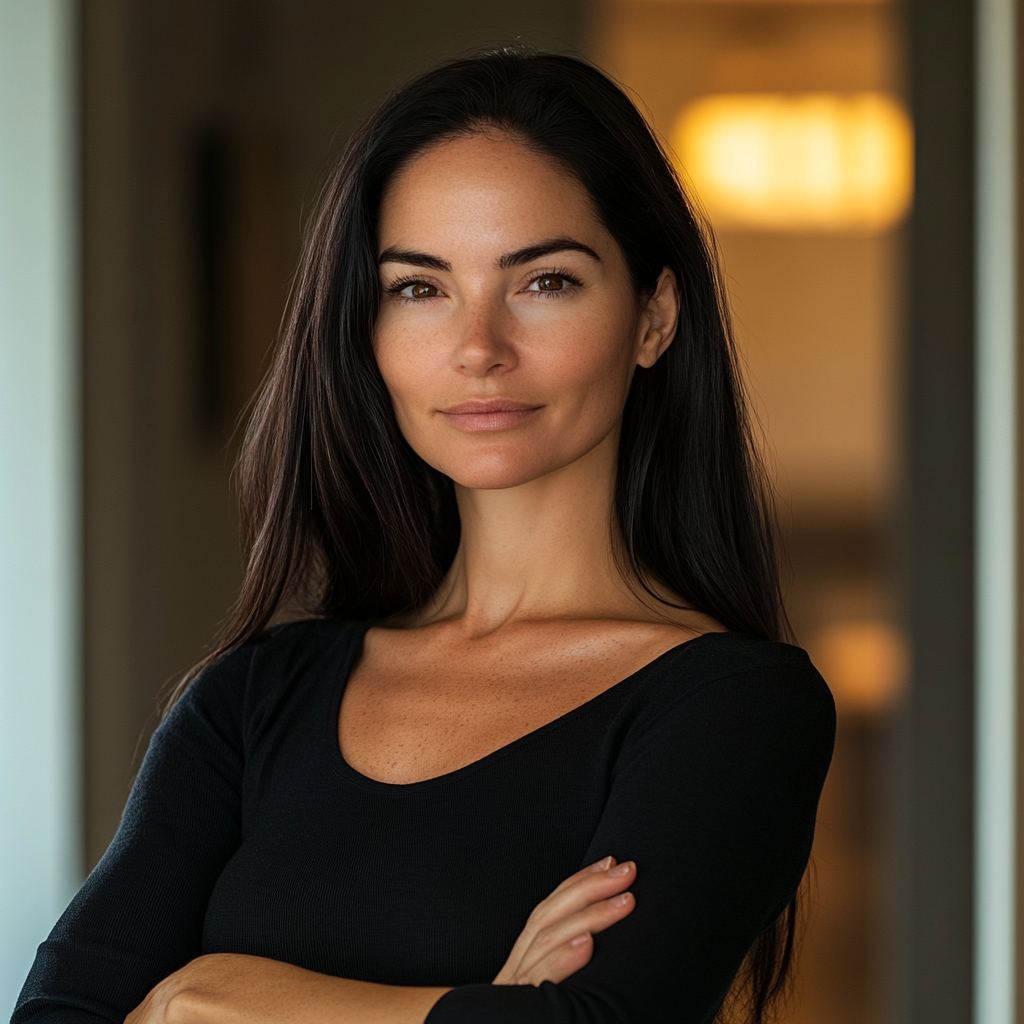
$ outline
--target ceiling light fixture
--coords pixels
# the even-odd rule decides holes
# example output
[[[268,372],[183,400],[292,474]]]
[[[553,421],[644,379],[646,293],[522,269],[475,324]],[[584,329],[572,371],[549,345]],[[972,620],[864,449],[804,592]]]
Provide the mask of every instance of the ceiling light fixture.
[[[677,118],[671,140],[681,166],[716,227],[763,230],[875,234],[898,224],[909,208],[913,185],[913,140],[909,118],[896,100],[878,93],[841,94],[813,93],[805,94],[722,94],[703,97],[688,105]]]

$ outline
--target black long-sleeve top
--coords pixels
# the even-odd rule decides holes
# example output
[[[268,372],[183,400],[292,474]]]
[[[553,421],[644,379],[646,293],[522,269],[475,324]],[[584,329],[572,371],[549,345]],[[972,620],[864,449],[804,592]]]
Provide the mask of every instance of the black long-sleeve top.
[[[338,718],[346,680],[367,626],[319,619],[277,629],[222,659],[194,683],[156,731],[112,845],[39,950],[12,1024],[119,1024],[157,982],[202,953],[257,954],[335,976],[397,985],[454,986],[429,1013],[428,1024],[703,1024],[712,1021],[749,946],[794,896],[810,854],[817,805],[834,740],[834,707],[828,689],[801,650],[728,633],[708,634],[682,644],[571,712],[459,770],[422,782],[398,786],[370,780],[345,763],[338,746]],[[609,854],[638,864],[635,912],[596,937],[592,962],[564,982],[537,986],[491,986],[533,907],[567,876]]]

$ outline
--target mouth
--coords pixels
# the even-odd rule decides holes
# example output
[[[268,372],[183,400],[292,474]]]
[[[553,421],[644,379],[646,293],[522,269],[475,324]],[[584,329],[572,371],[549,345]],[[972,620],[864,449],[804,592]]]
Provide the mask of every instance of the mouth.
[[[492,431],[505,429],[519,425],[536,413],[542,406],[519,402],[507,399],[494,398],[468,400],[438,411],[456,428],[467,431]]]

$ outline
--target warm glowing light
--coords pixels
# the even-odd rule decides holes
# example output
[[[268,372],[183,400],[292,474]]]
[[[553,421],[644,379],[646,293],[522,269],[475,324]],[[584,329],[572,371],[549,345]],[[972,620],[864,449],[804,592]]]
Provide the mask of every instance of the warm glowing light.
[[[816,95],[726,94],[703,97],[687,106],[677,118],[671,141],[685,173],[716,226],[793,231],[824,231],[873,234],[894,226],[906,213],[912,196],[913,144],[909,119],[899,104],[887,96],[873,93]]]
[[[887,623],[875,620],[837,622],[819,631],[811,640],[808,649],[816,665],[831,688],[840,709],[849,712],[874,714],[886,711],[893,706],[905,687],[908,673],[908,657],[905,643],[900,633]]]

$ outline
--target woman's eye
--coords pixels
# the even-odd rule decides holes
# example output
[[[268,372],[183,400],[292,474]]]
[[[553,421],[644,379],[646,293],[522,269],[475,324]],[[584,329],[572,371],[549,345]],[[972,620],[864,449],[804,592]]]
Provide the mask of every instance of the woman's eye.
[[[420,299],[427,299],[439,296],[440,292],[436,286],[426,282],[410,282],[403,285],[401,284],[391,289],[392,293],[401,298],[417,300]]]
[[[407,297],[415,299],[422,299],[435,297],[439,294],[438,289],[433,285],[423,282],[413,282],[403,288],[401,294]]]
[[[554,274],[547,274],[534,279],[531,283],[528,290],[533,290],[541,292],[557,292],[565,290],[569,284],[565,276]]]

